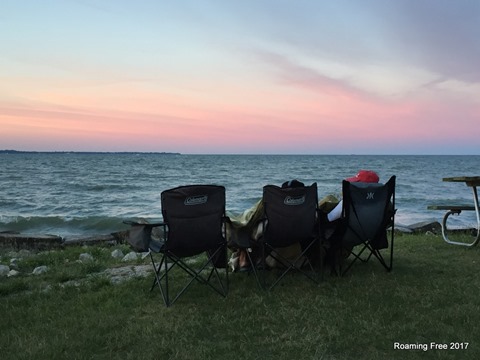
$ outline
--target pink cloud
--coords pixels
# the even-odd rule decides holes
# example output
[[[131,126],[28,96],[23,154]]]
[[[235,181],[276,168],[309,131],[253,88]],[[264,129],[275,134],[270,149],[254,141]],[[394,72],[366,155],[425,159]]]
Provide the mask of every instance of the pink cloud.
[[[389,152],[393,144],[401,152],[428,142],[442,148],[442,143],[457,137],[460,142],[478,139],[479,106],[474,103],[453,101],[447,97],[384,99],[356,88],[346,81],[330,78],[315,71],[293,63],[284,57],[264,54],[261,61],[268,61],[274,84],[253,84],[249,87],[224,83],[216,89],[211,84],[207,87],[210,92],[179,92],[174,95],[138,88],[129,92],[122,88],[107,97],[108,101],[102,102],[102,96],[76,96],[55,98],[51,93],[47,101],[0,104],[0,125],[2,129],[2,147],[48,150],[53,147],[58,150],[170,151],[191,152],[263,152],[285,153],[294,152],[327,153],[375,151]],[[462,119],[461,126],[454,119]],[[200,90],[203,84],[197,84]]]

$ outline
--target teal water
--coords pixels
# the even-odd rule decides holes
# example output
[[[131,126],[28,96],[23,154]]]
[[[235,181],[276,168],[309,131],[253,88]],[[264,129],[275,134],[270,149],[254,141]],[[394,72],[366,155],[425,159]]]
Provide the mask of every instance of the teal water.
[[[316,155],[192,155],[89,153],[1,153],[0,161],[0,231],[12,230],[27,233],[46,233],[63,235],[108,233],[124,228],[121,220],[141,217],[154,220],[161,219],[160,192],[181,185],[207,183],[225,185],[227,193],[227,211],[237,214],[251,207],[261,196],[263,186],[267,184],[280,184],[288,180],[297,179],[307,184],[317,181],[319,198],[331,194],[340,196],[341,180],[356,173],[360,169],[371,169],[377,171],[382,181],[387,181],[390,176],[397,175],[396,202],[398,224],[407,225],[421,221],[441,220],[443,213],[426,210],[428,204],[451,203],[472,203],[472,190],[461,183],[444,183],[441,178],[451,176],[480,176],[480,156],[462,156]],[[470,226],[476,221],[472,213],[463,215],[459,221],[461,225]]]

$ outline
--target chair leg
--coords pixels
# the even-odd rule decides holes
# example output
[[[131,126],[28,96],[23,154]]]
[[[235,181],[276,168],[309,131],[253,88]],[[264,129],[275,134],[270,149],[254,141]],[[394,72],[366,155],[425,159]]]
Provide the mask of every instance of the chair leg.
[[[366,243],[359,253],[355,253],[351,252],[351,253],[355,258],[350,262],[348,266],[345,270],[340,272],[342,276],[352,267],[357,260],[365,263],[369,261],[372,256],[376,258],[386,270],[388,272],[392,271],[393,255],[393,241],[390,246],[391,246],[390,253],[390,264],[387,264],[383,256],[379,250],[372,248],[370,244]],[[367,249],[369,250],[369,256],[365,259],[361,258],[362,253]]]
[[[275,286],[285,277],[287,273],[293,270],[298,271],[317,284],[319,284],[319,280],[313,276],[303,269],[306,262],[310,268],[311,272],[314,273],[315,271],[312,264],[308,258],[305,257],[308,251],[316,242],[311,242],[293,261],[286,258],[278,253],[276,253],[274,248],[267,244],[270,251],[270,255],[276,254],[272,256],[279,262],[285,265],[286,267],[280,275],[276,277],[275,281],[267,288],[270,290]],[[303,263],[299,264],[303,257],[304,258]]]
[[[210,255],[209,251],[206,254],[208,258],[207,262],[204,268],[210,264],[211,264],[212,268],[206,281],[204,282],[209,285],[221,295],[225,297],[227,294],[229,289],[228,266],[228,258],[227,251],[222,248],[218,248],[214,253]],[[216,255],[220,251],[225,253],[224,263],[225,265],[225,287],[221,277],[220,273],[213,260]],[[217,280],[221,289],[221,291],[217,288],[215,288],[210,282],[211,277],[214,273]],[[198,276],[200,280],[204,279],[200,276]]]
[[[167,257],[164,253],[160,263],[157,268],[152,252],[149,252],[150,256],[153,268],[154,268],[154,273],[155,277],[152,285],[150,290],[151,292],[157,283],[163,300],[166,306],[169,307],[168,279],[168,270],[169,272],[167,261]],[[164,264],[164,272],[161,276],[160,273]],[[162,286],[163,279],[165,279],[165,286]]]
[[[380,252],[379,250],[375,250],[371,252],[379,261],[386,270],[388,272],[390,272],[392,269],[392,256],[390,256],[390,264],[389,266]]]
[[[355,263],[356,261],[367,262],[369,262],[368,261],[372,255],[372,248],[367,245],[369,244],[364,244],[364,245],[361,250],[357,253],[353,252],[353,247],[352,249],[349,254],[349,255],[353,255],[353,259],[348,265],[346,269],[342,271],[341,267],[340,269],[340,275],[342,276],[346,274],[349,270]],[[362,259],[361,256],[367,248],[371,251],[367,259]]]
[[[259,270],[256,263],[253,259],[251,255],[251,248],[247,248],[245,251],[247,255],[247,258],[250,264],[251,264],[251,268],[257,283],[260,288],[263,289],[263,287],[259,277]],[[263,264],[263,259],[260,259],[260,265],[263,267],[262,272],[265,268],[265,264]]]
[[[155,278],[151,290],[158,284],[163,299],[166,306],[168,307],[172,305],[180,298],[195,280],[202,284],[210,286],[213,290],[222,296],[226,298],[229,286],[228,271],[228,265],[225,269],[225,280],[223,280],[219,270],[214,265],[212,261],[212,257],[208,257],[207,261],[203,265],[200,269],[194,269],[189,266],[180,258],[171,253],[167,253],[163,254],[161,263],[157,267],[154,261],[152,254],[150,254],[155,272]],[[170,276],[169,274],[175,266],[176,265],[187,273],[190,277],[189,281],[178,291],[172,299],[170,299]],[[212,269],[207,278],[202,275],[208,265],[212,265]],[[216,279],[218,285],[211,281],[212,279]],[[164,267],[164,273],[160,274],[163,265]],[[172,260],[172,264],[168,264],[168,259]]]

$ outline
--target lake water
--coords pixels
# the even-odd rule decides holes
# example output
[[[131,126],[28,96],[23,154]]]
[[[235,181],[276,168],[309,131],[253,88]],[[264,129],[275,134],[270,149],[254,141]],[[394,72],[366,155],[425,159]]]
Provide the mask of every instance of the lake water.
[[[262,196],[262,187],[267,184],[281,185],[286,180],[297,179],[307,184],[317,181],[319,198],[329,194],[340,196],[342,179],[356,174],[359,169],[372,169],[378,173],[381,181],[386,181],[393,175],[397,176],[396,198],[397,224],[408,225],[422,221],[441,220],[443,213],[439,211],[428,211],[426,205],[446,202],[472,204],[472,190],[462,183],[442,183],[443,176],[480,176],[480,156],[462,156],[318,155],[200,155],[93,153],[1,153],[0,158],[0,231],[19,231],[23,233],[35,233],[69,235],[104,234],[126,228],[122,223],[123,219],[141,218],[161,220],[160,192],[181,185],[205,183],[225,185],[227,193],[227,212],[240,213],[252,206]],[[458,217],[461,225],[473,226],[476,222],[473,212],[467,212]]]

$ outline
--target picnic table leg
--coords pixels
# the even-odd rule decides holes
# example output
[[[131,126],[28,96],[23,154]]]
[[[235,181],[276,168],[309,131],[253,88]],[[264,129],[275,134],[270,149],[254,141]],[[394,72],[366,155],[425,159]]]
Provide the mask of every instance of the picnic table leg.
[[[461,242],[453,241],[448,238],[447,231],[447,219],[451,214],[455,214],[459,215],[461,212],[461,210],[451,210],[447,211],[443,218],[442,225],[442,234],[443,238],[447,243],[455,245],[460,245],[468,247],[472,247],[476,245],[480,240],[480,210],[477,191],[476,186],[472,186],[473,193],[477,223],[476,237],[474,241],[470,243]]]
[[[473,193],[474,199],[475,210],[476,214],[477,222],[477,234],[476,239],[474,243],[476,245],[480,240],[480,209],[478,197],[477,188],[476,186],[472,186]]]

